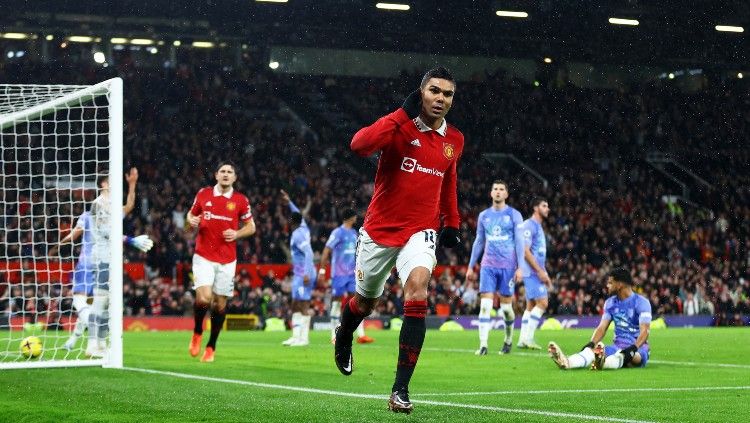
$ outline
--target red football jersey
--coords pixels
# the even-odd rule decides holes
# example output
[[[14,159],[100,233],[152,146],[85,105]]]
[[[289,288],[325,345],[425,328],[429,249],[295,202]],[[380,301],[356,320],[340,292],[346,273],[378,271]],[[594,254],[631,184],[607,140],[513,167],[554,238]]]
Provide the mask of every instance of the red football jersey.
[[[463,151],[464,137],[460,131],[445,122],[438,130],[432,130],[418,118],[411,120],[402,108],[383,117],[370,126],[361,129],[355,134],[351,144],[352,150],[363,157],[381,150],[375,181],[374,193],[364,221],[364,227],[371,238],[379,244],[390,247],[402,247],[414,233],[427,229],[439,229],[442,220],[443,225],[458,228],[460,221],[457,203],[457,163]]]
[[[198,191],[190,211],[192,215],[201,217],[196,243],[195,253],[210,261],[224,264],[236,261],[236,241],[226,242],[222,234],[227,229],[239,230],[239,221],[247,222],[253,219],[248,198],[232,190],[222,195],[217,187],[205,187]]]

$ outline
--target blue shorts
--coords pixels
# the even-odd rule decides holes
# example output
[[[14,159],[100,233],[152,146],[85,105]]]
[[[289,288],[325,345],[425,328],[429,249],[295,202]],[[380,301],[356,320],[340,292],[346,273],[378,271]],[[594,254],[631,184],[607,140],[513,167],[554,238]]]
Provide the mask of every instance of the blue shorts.
[[[74,270],[72,279],[73,283],[73,293],[81,295],[92,296],[93,294],[94,282],[95,268],[83,266],[76,266]]]
[[[525,292],[525,296],[527,300],[534,300],[548,296],[547,286],[543,283],[541,281],[536,274],[531,274],[533,275],[524,278]]]
[[[649,358],[650,348],[647,342],[637,350],[641,357],[641,363],[638,367],[644,367],[647,363]],[[605,348],[605,355],[608,356],[615,354],[620,350],[627,347],[628,345],[621,347],[616,346],[618,345],[607,345]]]
[[[480,293],[490,293],[499,292],[501,296],[509,297],[513,296],[515,283],[513,279],[515,271],[508,269],[504,269],[485,267],[481,267],[480,274],[480,285],[479,289]]]
[[[340,297],[345,295],[349,293],[354,293],[356,290],[356,284],[355,277],[353,274],[349,276],[337,276],[332,278],[331,289],[332,287],[332,297]]]
[[[303,276],[295,275],[292,281],[292,300],[297,301],[310,301],[311,299],[312,291],[314,287],[316,282],[316,278],[313,274],[310,278],[308,285],[304,285]]]

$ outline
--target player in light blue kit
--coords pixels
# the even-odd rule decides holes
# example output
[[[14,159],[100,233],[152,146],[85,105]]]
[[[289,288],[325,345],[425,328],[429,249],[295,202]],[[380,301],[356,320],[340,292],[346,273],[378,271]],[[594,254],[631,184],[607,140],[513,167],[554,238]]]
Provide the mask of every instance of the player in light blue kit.
[[[343,299],[356,292],[355,270],[356,266],[356,250],[358,233],[353,227],[357,219],[356,211],[347,209],[342,212],[342,225],[336,228],[331,232],[321,256],[319,267],[319,277],[325,277],[325,268],[328,263],[329,257],[331,257],[331,308],[330,306],[332,344],[335,340],[335,329],[338,325],[341,312],[341,304]],[[357,342],[361,344],[375,341],[364,333],[364,321],[359,325]]]
[[[609,273],[607,284],[608,293],[613,295],[606,300],[604,312],[599,325],[595,330],[589,343],[585,345],[580,352],[567,357],[555,342],[550,342],[548,346],[549,355],[560,369],[572,369],[589,367],[593,370],[616,369],[624,367],[644,367],[649,359],[650,350],[648,340],[652,316],[650,303],[646,298],[632,291],[632,280],[629,270],[622,268],[616,268]],[[605,346],[601,341],[605,335],[609,325],[613,320],[615,324],[614,335],[614,344]]]
[[[532,216],[516,228],[516,241],[523,244],[523,254],[518,257],[519,266],[521,270],[524,283],[527,305],[522,318],[522,324],[519,337],[518,347],[525,349],[542,349],[534,340],[535,331],[548,305],[548,286],[552,284],[550,278],[545,268],[546,254],[546,240],[542,225],[543,220],[547,218],[549,211],[549,206],[546,200],[536,197],[531,204],[533,211]]]
[[[314,256],[312,248],[310,231],[301,211],[291,200],[288,194],[282,190],[282,200],[287,203],[292,213],[289,219],[290,228],[292,232],[290,239],[290,245],[293,269],[292,294],[292,336],[281,344],[288,346],[305,346],[309,344],[309,332],[311,317],[308,313],[312,292],[316,282],[317,275],[313,261]]]
[[[79,216],[74,229],[60,241],[60,245],[70,242],[74,242],[82,237],[81,242],[81,247],[76,265],[73,272],[73,306],[78,317],[73,331],[63,347],[67,350],[72,350],[78,340],[82,335],[88,324],[90,309],[88,302],[88,298],[93,296],[94,281],[93,279],[95,268],[92,258],[93,242],[91,217],[90,212],[86,211]],[[50,256],[55,255],[57,248],[50,251]]]
[[[475,355],[487,355],[489,333],[492,325],[490,315],[494,302],[494,295],[497,291],[500,296],[500,306],[505,322],[505,338],[500,354],[509,354],[512,346],[513,327],[515,316],[512,305],[515,282],[521,282],[521,272],[518,266],[518,257],[523,256],[523,244],[516,242],[515,228],[523,221],[521,213],[506,204],[508,193],[507,184],[500,180],[494,180],[490,194],[494,205],[479,214],[477,221],[477,234],[474,242],[466,276],[467,280],[476,280],[475,267],[481,255],[480,286],[479,338],[480,344]]]

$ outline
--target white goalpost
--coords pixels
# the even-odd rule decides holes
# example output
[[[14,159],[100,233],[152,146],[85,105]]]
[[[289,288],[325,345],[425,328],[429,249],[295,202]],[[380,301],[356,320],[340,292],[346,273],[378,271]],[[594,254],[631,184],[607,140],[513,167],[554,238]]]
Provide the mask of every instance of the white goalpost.
[[[0,84],[0,369],[87,366],[122,367],[123,189],[123,84],[119,77],[94,85],[20,85]],[[60,245],[60,241],[73,231],[82,214],[91,210],[92,202],[99,194],[97,180],[105,175],[109,180],[109,230],[99,232],[99,238],[109,236],[109,260],[94,257],[96,262],[109,262],[108,323],[109,332],[104,351],[91,357],[87,353],[88,334],[84,332],[75,342],[69,342],[78,318],[73,302],[73,287],[95,284],[96,274],[92,269],[74,271],[85,234],[73,242]]]

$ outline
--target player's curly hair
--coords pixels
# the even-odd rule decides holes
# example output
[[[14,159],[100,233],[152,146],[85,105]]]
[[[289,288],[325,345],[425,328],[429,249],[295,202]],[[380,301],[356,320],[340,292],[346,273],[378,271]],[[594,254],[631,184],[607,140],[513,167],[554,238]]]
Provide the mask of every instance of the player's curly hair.
[[[610,271],[608,276],[616,281],[630,285],[632,285],[632,278],[630,272],[626,268],[622,267],[618,267]]]
[[[456,85],[454,77],[451,71],[445,67],[441,66],[428,70],[424,75],[420,84],[420,89],[424,89],[429,79],[433,78],[444,79],[452,82],[454,86]]]

